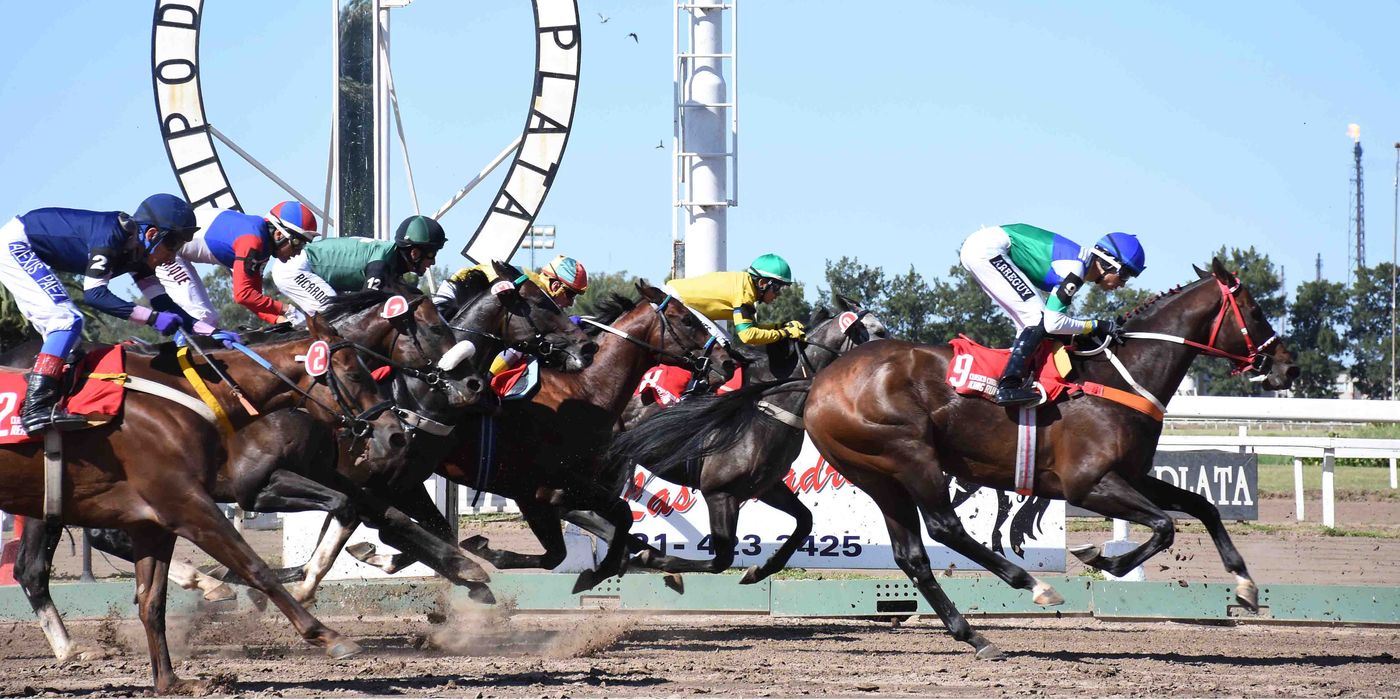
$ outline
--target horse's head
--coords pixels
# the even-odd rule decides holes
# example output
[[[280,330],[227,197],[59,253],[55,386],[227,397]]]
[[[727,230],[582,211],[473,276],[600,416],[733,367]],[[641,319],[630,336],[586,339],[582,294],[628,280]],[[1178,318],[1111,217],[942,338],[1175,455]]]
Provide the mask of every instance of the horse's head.
[[[888,330],[881,320],[872,312],[853,299],[838,293],[834,295],[835,314],[821,306],[815,313],[809,326],[809,338],[825,344],[848,341],[853,345],[858,345],[873,339],[889,338]],[[823,311],[833,318],[833,323],[822,324],[819,320],[819,314]]]
[[[308,358],[301,369],[315,379],[309,392],[316,401],[307,407],[313,410],[333,411],[335,415],[322,417],[340,421],[341,435],[365,443],[365,457],[383,461],[402,454],[409,443],[402,424],[391,409],[394,403],[385,396],[352,343],[344,339],[326,322],[315,315],[308,318],[307,327],[313,342],[323,341],[327,344],[325,362],[318,367],[315,355],[322,351],[314,349],[307,350]]]
[[[642,298],[648,302],[657,322],[646,324],[642,341],[659,350],[658,361],[663,364],[680,366],[692,370],[697,380],[713,385],[722,384],[732,377],[739,364],[730,351],[730,342],[720,329],[676,298],[642,280],[637,280],[636,287]],[[643,306],[641,313],[648,313]]]
[[[1206,345],[1213,353],[1231,360],[1237,373],[1247,373],[1256,378],[1262,377],[1264,387],[1271,390],[1288,389],[1300,372],[1293,355],[1278,336],[1247,288],[1234,273],[1227,270],[1219,259],[1215,257],[1209,271],[1195,268],[1201,280],[1212,278],[1219,293],[1218,310],[1215,314]]]
[[[590,365],[597,348],[596,343],[573,322],[533,281],[509,264],[493,261],[496,278],[489,281],[485,275],[473,272],[461,285],[458,295],[463,300],[450,326],[461,333],[464,340],[470,340],[480,349],[475,355],[477,365],[484,369],[498,353],[508,347],[536,356],[544,366],[567,371],[578,371]]]

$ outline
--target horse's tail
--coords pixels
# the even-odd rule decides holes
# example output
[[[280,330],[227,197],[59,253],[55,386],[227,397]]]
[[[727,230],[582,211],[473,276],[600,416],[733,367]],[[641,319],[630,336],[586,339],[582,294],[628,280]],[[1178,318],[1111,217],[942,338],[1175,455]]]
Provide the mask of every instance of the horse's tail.
[[[691,397],[661,411],[629,430],[615,437],[608,451],[607,460],[612,468],[630,469],[632,465],[643,465],[654,473],[662,473],[691,459],[700,458],[729,450],[737,444],[758,414],[758,402],[767,391],[775,387],[805,379],[798,377],[753,384],[723,395],[710,395]]]

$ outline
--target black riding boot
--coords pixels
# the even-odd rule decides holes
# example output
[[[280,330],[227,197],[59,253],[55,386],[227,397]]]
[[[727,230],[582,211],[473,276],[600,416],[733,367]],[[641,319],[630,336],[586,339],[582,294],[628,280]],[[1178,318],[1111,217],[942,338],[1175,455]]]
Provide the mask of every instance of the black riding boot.
[[[1043,324],[1024,327],[1013,343],[1007,365],[999,382],[996,397],[996,404],[1003,406],[1014,406],[1038,401],[1042,397],[1032,381],[1030,364],[1046,334]]]
[[[62,361],[50,355],[41,354],[35,365],[34,371],[26,375],[27,381],[27,391],[21,415],[21,423],[27,433],[37,433],[51,427],[63,430],[82,426],[86,424],[86,420],[80,416],[72,415],[58,405],[62,395]]]

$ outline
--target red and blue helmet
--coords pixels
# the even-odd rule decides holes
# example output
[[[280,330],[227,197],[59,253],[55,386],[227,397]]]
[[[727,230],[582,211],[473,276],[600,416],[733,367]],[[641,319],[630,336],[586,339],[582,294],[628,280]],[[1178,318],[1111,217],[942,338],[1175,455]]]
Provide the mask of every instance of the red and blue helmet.
[[[317,235],[317,222],[314,214],[309,208],[297,201],[284,201],[274,206],[266,220],[276,229],[280,231],[286,236],[298,238],[306,242],[311,242]]]
[[[1113,232],[1102,237],[1095,245],[1092,252],[1118,268],[1128,276],[1138,276],[1145,270],[1145,252],[1137,237],[1131,234],[1120,232]]]
[[[540,270],[540,274],[557,281],[564,287],[576,293],[582,293],[586,291],[588,286],[588,279],[586,270],[583,265],[571,257],[560,255],[545,265]]]

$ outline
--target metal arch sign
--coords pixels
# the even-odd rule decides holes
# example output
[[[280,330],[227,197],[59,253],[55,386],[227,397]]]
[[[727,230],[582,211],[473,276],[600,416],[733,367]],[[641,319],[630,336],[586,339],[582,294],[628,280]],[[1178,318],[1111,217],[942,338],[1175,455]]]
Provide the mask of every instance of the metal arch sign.
[[[553,183],[568,140],[576,102],[581,54],[581,38],[576,0],[532,0],[536,29],[536,67],[531,102],[519,147],[503,182],[483,220],[462,252],[472,262],[511,259],[533,223]]]
[[[172,167],[184,196],[195,208],[206,207],[243,211],[217,153],[205,114],[200,83],[199,60],[199,34],[202,21],[202,0],[156,0],[152,36],[152,79],[162,138]]]

